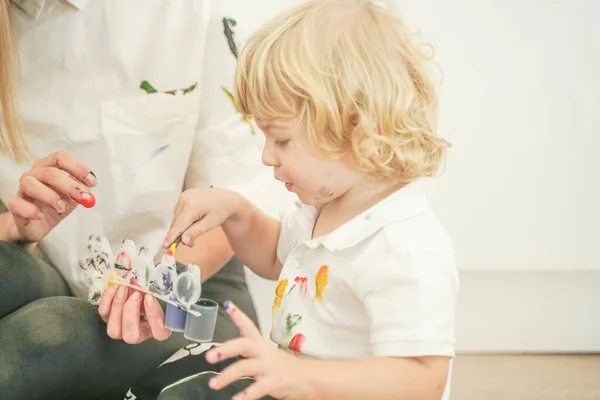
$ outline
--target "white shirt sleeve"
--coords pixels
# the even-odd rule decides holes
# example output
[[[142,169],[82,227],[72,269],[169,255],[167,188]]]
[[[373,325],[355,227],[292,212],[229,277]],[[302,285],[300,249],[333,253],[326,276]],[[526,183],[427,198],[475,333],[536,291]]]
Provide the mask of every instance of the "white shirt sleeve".
[[[448,253],[431,250],[408,250],[391,248],[382,258],[366,268],[356,272],[353,285],[357,294],[362,300],[371,325],[371,340],[374,356],[420,357],[418,356],[454,356],[455,305],[457,289],[457,278],[453,266],[454,260],[447,257]]]
[[[224,0],[212,2],[203,63],[203,75],[200,87],[201,93],[200,113],[197,133],[194,142],[184,188],[216,186],[229,189],[239,192],[264,211],[278,218],[284,210],[281,205],[289,205],[289,201],[282,201],[285,189],[273,177],[272,169],[262,164],[261,156],[264,137],[254,124],[250,125],[238,112],[227,92],[233,93],[236,58],[234,51],[241,51],[243,44],[243,16],[234,15],[239,11],[239,0]],[[224,33],[231,32],[231,36]]]

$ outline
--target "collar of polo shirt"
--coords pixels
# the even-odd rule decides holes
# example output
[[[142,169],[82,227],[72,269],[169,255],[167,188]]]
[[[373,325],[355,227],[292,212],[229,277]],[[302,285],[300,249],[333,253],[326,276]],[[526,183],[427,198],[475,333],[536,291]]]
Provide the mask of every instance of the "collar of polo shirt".
[[[304,244],[310,248],[316,248],[322,245],[330,251],[337,251],[350,248],[371,236],[385,226],[418,214],[428,208],[428,201],[423,189],[424,181],[418,180],[409,184],[393,193],[365,211],[326,235],[312,239],[309,236]],[[305,232],[311,232],[318,214],[316,207],[311,205],[307,205],[298,200],[295,206],[301,210],[296,215]]]

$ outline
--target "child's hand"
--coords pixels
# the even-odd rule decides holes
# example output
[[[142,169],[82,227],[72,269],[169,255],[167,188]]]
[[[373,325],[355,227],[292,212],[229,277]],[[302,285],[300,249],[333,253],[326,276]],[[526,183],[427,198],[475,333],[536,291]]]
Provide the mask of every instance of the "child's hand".
[[[206,355],[207,361],[213,364],[232,357],[241,356],[246,359],[236,362],[223,370],[221,374],[213,378],[209,383],[210,387],[214,390],[218,390],[244,377],[251,377],[255,379],[255,383],[247,387],[247,389],[233,397],[233,400],[250,400],[259,399],[268,395],[278,398],[284,398],[290,400],[304,398],[308,387],[302,361],[278,349],[264,340],[259,331],[248,317],[232,303],[226,302],[224,307],[240,330],[241,337],[227,342],[208,351]]]
[[[240,199],[243,199],[240,195],[230,190],[210,188],[208,189],[194,189],[186,190],[181,194],[175,209],[173,221],[164,242],[164,247],[168,248],[177,238],[181,237],[181,242],[189,247],[193,246],[195,238],[211,230],[220,226],[234,214],[241,203]]]

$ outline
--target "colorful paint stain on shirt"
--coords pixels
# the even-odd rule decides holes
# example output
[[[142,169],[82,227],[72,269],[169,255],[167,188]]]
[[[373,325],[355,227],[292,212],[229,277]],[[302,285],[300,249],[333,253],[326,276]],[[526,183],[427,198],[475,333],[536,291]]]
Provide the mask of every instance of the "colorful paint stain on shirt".
[[[254,125],[252,123],[252,117],[248,115],[242,115],[242,114],[239,109],[235,100],[235,98],[231,92],[223,86],[222,89],[225,93],[229,99],[233,106],[236,114],[240,114],[241,116],[242,121],[247,124],[250,128],[251,134],[255,135]]]
[[[326,265],[322,265],[316,275],[316,290],[315,299],[318,303],[322,303],[324,294],[325,294],[325,289],[328,283],[328,271],[329,267]]]
[[[223,21],[224,34],[227,40],[227,42],[231,52],[237,60],[239,55],[238,46],[235,40],[235,36],[234,29],[237,25],[237,21],[231,18],[223,18],[222,23]]]
[[[183,94],[184,95],[190,93],[196,89],[198,84],[194,83],[188,87],[179,89],[174,89],[161,92],[163,93],[173,95]],[[147,80],[143,80],[140,85],[140,88],[147,93],[150,94],[158,93],[159,91],[151,84]]]
[[[304,298],[308,292],[307,278],[305,277],[297,277],[294,279],[294,283],[295,282],[290,291],[291,292],[294,288],[298,287],[299,293],[302,299],[303,298]]]
[[[288,279],[284,279],[280,281],[279,281],[276,287],[275,292],[276,297],[275,295],[274,303],[272,309],[272,317],[276,317],[275,316],[281,304],[281,301],[288,283]]]
[[[170,145],[164,145],[152,151],[148,158],[132,175],[134,177],[141,171],[151,162],[157,157],[168,149],[169,149]]]
[[[288,348],[297,353],[301,353],[302,351],[302,347],[306,340],[306,338],[302,333],[298,333],[292,337],[288,344]]]
[[[298,314],[288,314],[286,317],[286,333],[291,336],[292,331],[302,320],[302,316]]]
[[[271,340],[284,346],[286,343],[288,348],[296,353],[301,353],[307,338],[304,333],[298,332],[303,319],[299,313],[288,312],[287,308],[291,306],[294,307],[294,302],[308,300],[308,304],[312,302],[318,303],[322,303],[328,283],[328,277],[329,265],[321,265],[315,276],[315,293],[310,293],[308,289],[308,278],[305,276],[298,276],[294,277],[292,286],[288,289],[289,279],[283,279],[278,282],[275,291],[275,298],[272,311],[274,321],[274,325],[279,327],[274,334],[272,329],[270,335]]]
[[[238,58],[239,54],[239,48],[238,44],[235,39],[235,34],[234,29],[237,25],[237,21],[235,19],[228,17],[224,17],[222,20],[224,31],[223,30],[228,45],[231,52],[236,59]],[[222,86],[222,89],[226,94],[234,107],[236,113],[240,114],[242,119],[250,128],[251,134],[254,135],[255,131],[254,127],[252,123],[252,117],[247,115],[242,115],[237,105],[234,97],[230,91]]]

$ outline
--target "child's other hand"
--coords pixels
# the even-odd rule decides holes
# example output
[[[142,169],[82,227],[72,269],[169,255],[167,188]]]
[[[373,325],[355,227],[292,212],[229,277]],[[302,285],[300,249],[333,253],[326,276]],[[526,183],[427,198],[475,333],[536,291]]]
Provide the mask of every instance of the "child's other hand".
[[[181,195],[175,208],[172,224],[168,232],[163,245],[166,249],[179,237],[181,237],[181,242],[186,245],[192,247],[196,238],[205,233],[220,226],[235,213],[240,203],[241,196],[235,192],[224,189],[208,188],[210,189],[192,189],[184,191]]]
[[[259,331],[250,319],[232,303],[226,302],[224,307],[240,330],[241,337],[224,343],[208,351],[206,355],[207,361],[213,364],[232,357],[241,356],[246,358],[236,362],[223,370],[221,374],[213,378],[208,385],[214,390],[219,390],[240,379],[246,377],[253,377],[256,381],[242,392],[234,396],[232,400],[256,400],[268,395],[276,398],[295,399],[304,398],[308,383],[303,377],[303,365],[302,361],[278,349],[264,340]]]

